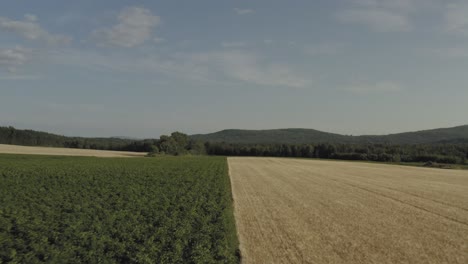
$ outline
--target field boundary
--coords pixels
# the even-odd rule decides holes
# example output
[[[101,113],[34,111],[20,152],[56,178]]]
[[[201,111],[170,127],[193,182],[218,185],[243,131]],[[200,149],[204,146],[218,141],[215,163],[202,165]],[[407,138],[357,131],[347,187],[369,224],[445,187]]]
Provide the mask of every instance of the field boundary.
[[[31,155],[43,155],[66,156],[78,156],[101,157],[143,157],[147,155],[147,153],[139,152],[114,151],[106,150],[81,149],[67,148],[46,147],[28,146],[10,145],[4,144],[0,144],[0,154],[8,154]]]
[[[236,234],[238,242],[239,262],[241,264],[243,263],[243,254],[244,250],[242,244],[241,235],[238,228],[240,224],[239,221],[238,217],[236,215],[236,210],[237,212],[235,200],[236,202],[236,196],[233,187],[233,181],[231,175],[231,166],[229,162],[229,157],[226,157],[226,161],[228,169],[228,175],[230,183],[230,187],[232,202],[233,213],[235,222],[235,226]]]

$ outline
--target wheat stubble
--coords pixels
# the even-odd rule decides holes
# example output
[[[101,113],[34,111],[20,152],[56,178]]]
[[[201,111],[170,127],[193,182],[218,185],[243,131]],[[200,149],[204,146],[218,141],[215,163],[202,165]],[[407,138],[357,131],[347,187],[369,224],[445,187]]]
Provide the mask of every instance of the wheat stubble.
[[[468,171],[433,169],[351,162],[268,158],[228,158],[235,206],[236,225],[238,229],[243,263],[468,263]]]
[[[40,155],[48,155],[71,156],[82,156],[105,157],[143,157],[148,153],[137,152],[115,151],[84,149],[65,148],[26,146],[10,145],[0,144],[0,154],[17,154]]]

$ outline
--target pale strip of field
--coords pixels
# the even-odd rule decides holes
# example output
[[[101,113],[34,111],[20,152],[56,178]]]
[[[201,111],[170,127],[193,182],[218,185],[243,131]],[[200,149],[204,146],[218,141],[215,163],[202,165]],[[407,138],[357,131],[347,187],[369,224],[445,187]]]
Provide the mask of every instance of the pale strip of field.
[[[0,144],[0,153],[7,154],[20,154],[43,155],[49,155],[72,156],[83,156],[106,157],[141,157],[146,155],[147,153],[134,152],[114,151],[95,150],[83,149],[60,148],[44,147],[32,147],[26,146],[8,145]]]
[[[235,214],[243,263],[468,263],[468,171],[436,169],[351,162],[268,158],[228,158],[235,206]]]

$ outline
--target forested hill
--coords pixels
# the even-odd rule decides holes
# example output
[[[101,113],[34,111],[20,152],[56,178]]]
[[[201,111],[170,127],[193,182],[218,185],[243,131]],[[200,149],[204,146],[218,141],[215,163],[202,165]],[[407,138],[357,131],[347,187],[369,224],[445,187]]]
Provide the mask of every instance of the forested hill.
[[[12,127],[0,127],[0,144],[31,146],[59,147],[70,148],[108,150],[147,152],[154,154],[158,153],[163,154],[175,155],[192,154],[196,155],[201,154],[205,154],[205,145],[201,142],[196,142],[185,134],[178,132],[173,132],[170,136],[163,135],[158,139],[149,139],[139,140],[121,137],[99,138],[70,137],[32,130],[23,130]]]
[[[23,130],[12,127],[0,127],[0,144],[6,144],[30,146],[64,147],[69,148],[91,149],[108,150],[137,151],[145,152],[148,151],[145,147],[151,144],[144,144],[147,142],[118,138],[94,138],[74,137],[70,137],[32,130]]]
[[[387,136],[379,136],[380,140],[397,144],[417,144],[440,143],[460,143],[468,141],[468,125],[449,128],[443,128],[402,133],[386,135]],[[364,135],[363,138],[367,138]]]
[[[315,144],[319,143],[356,144],[374,144],[387,143],[396,145],[411,144],[464,144],[468,143],[468,125],[450,128],[446,128],[377,136],[350,136],[324,132],[312,129],[285,129],[263,130],[225,130],[211,134],[199,135],[194,135],[189,138],[185,139],[186,135],[174,132],[175,140],[171,140],[171,137],[163,136],[159,139],[139,140],[113,137],[109,138],[96,138],[70,137],[32,130],[22,130],[11,127],[0,127],[0,144],[4,144],[76,148],[131,151],[152,152],[155,148],[168,153],[179,152],[183,149],[190,150],[198,149],[194,152],[204,152],[199,148],[202,148],[203,142],[245,144]]]
[[[231,143],[254,144],[273,144],[277,143],[282,144],[297,144],[321,142],[350,142],[350,137],[337,134],[329,133],[311,129],[283,129],[261,130],[251,130],[230,129],[208,134],[204,134],[192,135],[191,137],[197,140],[209,142],[222,142]]]
[[[449,128],[444,128],[394,134],[373,136],[374,135],[354,136],[343,135],[319,131],[312,129],[283,129],[261,130],[244,130],[234,129],[224,130],[209,134],[204,134],[192,135],[191,137],[196,140],[211,142],[242,143],[240,144],[290,144],[329,143],[352,143],[361,144],[366,143],[370,144],[379,143],[402,144],[427,144],[468,142],[468,125]]]

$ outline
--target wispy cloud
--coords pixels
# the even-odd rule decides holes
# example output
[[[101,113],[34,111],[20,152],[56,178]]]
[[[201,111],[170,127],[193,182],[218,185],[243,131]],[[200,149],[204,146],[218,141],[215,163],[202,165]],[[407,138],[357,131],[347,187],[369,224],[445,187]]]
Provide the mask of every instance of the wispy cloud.
[[[11,81],[16,81],[33,80],[38,80],[43,78],[43,76],[39,75],[25,75],[12,73],[4,76],[0,75],[0,80]]]
[[[208,83],[222,82],[223,83],[242,82],[255,85],[270,86],[277,86],[291,88],[302,88],[309,87],[312,82],[310,77],[299,74],[290,66],[282,63],[267,63],[254,53],[245,52],[233,50],[227,51],[204,52],[192,53],[178,53],[167,56],[163,58],[156,55],[144,56],[133,56],[122,54],[105,55],[94,52],[86,52],[75,50],[69,50],[60,52],[52,52],[49,56],[54,64],[58,64],[83,67],[95,70],[104,71],[145,74],[161,74],[182,81],[187,80]]]
[[[365,25],[369,27],[373,30],[379,32],[403,31],[407,31],[411,30],[411,27],[408,18],[403,15],[390,12],[383,10],[374,9],[364,10],[352,10],[348,10],[338,13],[337,16],[340,21],[346,23],[352,23],[361,24]]]
[[[153,15],[149,9],[138,7],[127,7],[121,11],[117,18],[118,24],[110,28],[101,28],[94,31],[93,30],[92,37],[100,46],[116,46],[129,48],[140,45],[152,37],[153,29],[160,24],[160,17]]]
[[[372,8],[381,8],[389,10],[391,10],[408,11],[413,9],[416,7],[416,3],[421,0],[394,0],[390,1],[386,0],[354,0],[350,1],[352,2],[356,5],[363,7]],[[423,1],[427,2],[427,0]]]
[[[156,38],[153,38],[153,42],[158,44],[161,43],[165,42],[166,40],[166,39],[158,37],[154,37]]]
[[[412,30],[412,25],[408,14],[414,9],[414,0],[394,0],[390,1],[384,0],[354,0],[349,8],[340,11],[335,14],[335,16],[341,23],[351,23],[364,25],[377,32],[387,32],[408,31]]]
[[[311,79],[296,73],[290,66],[279,63],[267,63],[262,61],[260,57],[252,53],[236,51],[228,51],[226,52],[215,52],[195,54],[189,58],[195,63],[195,64],[221,71],[223,75],[234,80],[240,81],[257,85],[270,86],[276,86],[294,88],[305,88],[311,85]]]
[[[222,47],[229,48],[235,48],[244,47],[248,44],[245,42],[237,41],[239,42],[223,42],[221,43]]]
[[[461,2],[456,3],[452,3],[448,5],[445,15],[445,29],[449,32],[468,36],[468,2],[465,1]]]
[[[255,12],[253,9],[248,9],[234,8],[234,12],[239,15],[242,15],[251,14]]]
[[[26,63],[30,58],[30,57],[32,50],[23,48],[24,47],[18,46],[17,47],[9,49],[0,49],[0,69],[5,69],[9,72],[11,73],[16,71],[17,67],[18,67]]]
[[[13,20],[6,17],[0,17],[0,31],[8,32],[14,34],[18,35],[26,39],[31,40],[41,40],[46,42],[49,44],[66,44],[71,42],[72,38],[64,35],[56,34],[52,34],[47,31],[39,25],[38,21],[37,16],[30,14],[26,14],[24,20],[20,21],[18,20]]]
[[[315,44],[307,45],[304,47],[304,51],[306,54],[314,56],[315,55],[328,55],[335,54],[342,50],[344,50],[343,49],[345,45],[342,43],[322,43],[320,44]]]
[[[354,84],[344,88],[344,90],[350,92],[359,94],[380,93],[387,93],[398,92],[403,90],[403,87],[399,84],[395,82],[386,81],[382,81],[384,82],[368,83]]]
[[[468,58],[468,47],[462,46],[455,46],[453,47],[444,47],[438,48],[424,49],[423,51],[425,54],[434,55],[440,58],[453,59],[464,59]]]

